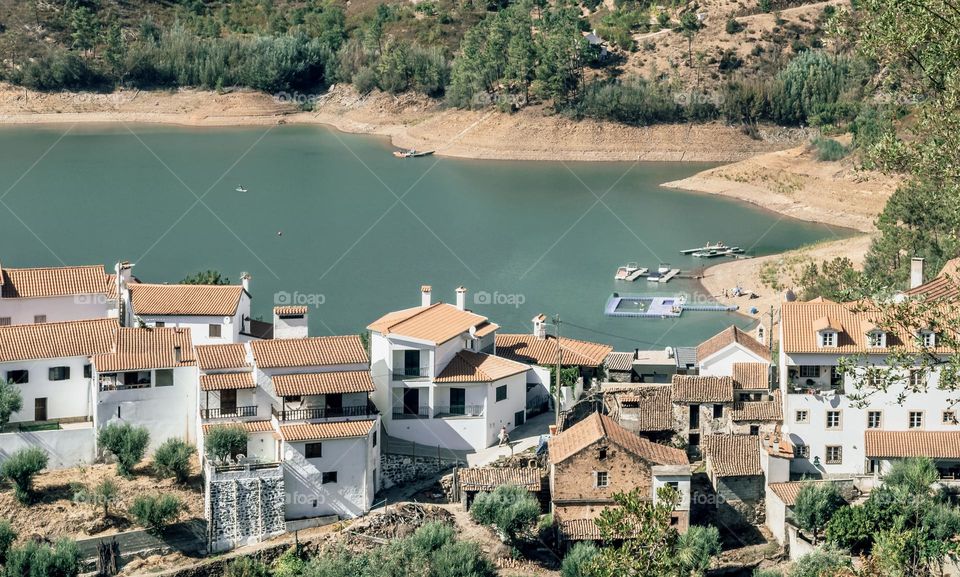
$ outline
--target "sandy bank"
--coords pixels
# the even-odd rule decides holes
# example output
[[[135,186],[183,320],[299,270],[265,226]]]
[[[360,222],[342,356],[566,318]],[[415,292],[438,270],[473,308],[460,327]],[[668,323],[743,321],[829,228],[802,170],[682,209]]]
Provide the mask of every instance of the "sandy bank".
[[[197,126],[270,125],[279,123],[332,125],[341,131],[386,136],[398,147],[436,150],[438,154],[463,158],[517,160],[612,161],[699,161],[732,162],[797,145],[807,137],[805,131],[770,128],[757,141],[722,123],[636,127],[593,121],[574,121],[537,106],[512,114],[444,109],[434,100],[414,95],[393,96],[376,91],[363,97],[350,87],[335,87],[323,95],[282,94],[277,97],[251,91],[214,92],[194,90],[156,91],[125,90],[109,94],[87,93],[38,93],[0,83],[0,123],[11,124],[124,122],[133,123],[158,123]],[[313,102],[313,112],[303,112],[299,105],[308,100]]]

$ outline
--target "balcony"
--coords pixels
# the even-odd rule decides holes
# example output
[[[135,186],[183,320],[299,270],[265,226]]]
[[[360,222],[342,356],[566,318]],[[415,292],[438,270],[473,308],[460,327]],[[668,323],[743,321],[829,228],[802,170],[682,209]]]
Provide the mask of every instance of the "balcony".
[[[206,419],[234,418],[239,417],[253,417],[257,416],[257,405],[251,406],[240,406],[229,408],[201,409],[201,418]]]
[[[400,367],[392,369],[392,376],[395,381],[415,380],[428,378],[428,370],[424,367]]]
[[[484,405],[451,405],[449,406],[434,406],[434,418],[455,417],[479,417],[483,415]]]
[[[398,406],[393,408],[393,419],[406,419],[429,418],[431,417],[432,411],[429,406],[421,406],[415,410],[411,407]]]
[[[100,380],[99,385],[99,392],[129,390],[151,388],[151,382],[139,383],[130,383],[128,384],[116,379],[105,378]]]
[[[372,403],[366,405],[354,406],[347,406],[339,408],[317,408],[279,409],[275,406],[271,407],[272,413],[278,420],[283,421],[315,420],[370,416],[378,415],[378,411]]]

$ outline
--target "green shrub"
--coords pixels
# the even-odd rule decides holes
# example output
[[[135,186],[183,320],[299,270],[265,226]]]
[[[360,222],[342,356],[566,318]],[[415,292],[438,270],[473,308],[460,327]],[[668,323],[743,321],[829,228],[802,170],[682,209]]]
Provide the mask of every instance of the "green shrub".
[[[225,425],[211,428],[206,433],[204,445],[208,458],[216,462],[223,462],[229,457],[247,452],[247,430],[240,425]]]
[[[301,577],[304,573],[304,569],[307,563],[299,553],[295,544],[277,558],[271,565],[271,573],[273,577]]]
[[[469,541],[459,541],[445,544],[431,556],[430,569],[430,577],[495,577],[497,573],[496,568],[483,552],[477,543]]]
[[[727,20],[725,28],[727,34],[735,34],[740,32],[744,30],[744,26],[736,19],[731,17]]]
[[[169,524],[177,519],[182,511],[186,508],[182,500],[175,495],[169,494],[160,495],[145,495],[136,498],[128,511],[137,521],[140,525],[154,532],[160,532]]]
[[[191,470],[190,460],[195,450],[194,446],[178,438],[172,438],[163,442],[154,453],[154,470],[162,477],[172,477],[179,483],[183,483],[189,478]]]
[[[22,410],[22,396],[18,386],[5,379],[0,379],[0,431],[8,423],[11,415],[16,412]]]
[[[765,13],[769,13],[772,8],[772,0],[759,0],[758,6],[761,11]]]
[[[845,552],[828,546],[814,550],[809,554],[802,557],[796,562],[790,572],[788,577],[821,577],[836,574],[838,569],[849,568],[852,564],[850,556]]]
[[[837,161],[842,159],[849,154],[849,149],[834,139],[818,137],[812,142],[817,152],[817,159],[821,161]]]
[[[494,525],[507,536],[510,540],[514,541],[529,531],[536,523],[540,514],[540,506],[537,500],[523,487],[512,485],[503,485],[498,487],[491,493],[482,492],[477,495],[470,510],[471,515],[478,523]]]
[[[690,527],[688,531],[680,535],[677,541],[677,564],[681,567],[683,575],[692,575],[701,576],[705,575],[714,557],[720,554],[721,546],[719,532],[716,527],[710,526],[696,525]]]
[[[110,505],[119,497],[119,487],[117,483],[111,479],[107,478],[90,488],[83,487],[75,493],[74,499],[81,502],[85,502],[98,509],[102,508],[102,514],[104,518],[108,517]]]
[[[224,577],[270,577],[270,572],[267,566],[259,560],[249,557],[240,557],[227,564],[224,570]]]
[[[424,554],[428,554],[439,549],[445,545],[455,540],[455,530],[451,526],[436,522],[423,525],[408,539],[409,544],[416,549]]]
[[[131,477],[135,466],[143,459],[149,444],[149,433],[145,427],[139,427],[126,423],[114,423],[108,424],[99,431],[98,438],[98,444],[116,457],[117,461],[117,473],[124,477]]]
[[[48,465],[48,455],[44,450],[38,447],[29,447],[17,451],[0,464],[0,477],[6,478],[13,484],[16,498],[22,503],[29,502],[33,477]]]
[[[74,577],[79,574],[81,566],[80,552],[75,542],[65,539],[52,546],[48,544],[30,541],[19,547],[12,548],[8,551],[3,574],[6,577]]]
[[[9,521],[5,519],[0,519],[0,566],[5,564],[8,551],[16,539],[17,535],[13,529]]]
[[[751,577],[783,577],[782,573],[778,570],[772,569],[755,569]]]
[[[820,531],[825,528],[835,512],[846,504],[841,495],[836,485],[831,483],[823,484],[809,484],[800,489],[795,500],[794,511],[794,518],[799,528],[813,536],[814,545],[816,544]]]
[[[562,560],[561,569],[561,577],[581,577],[588,574],[588,569],[593,561],[597,554],[597,549],[593,544],[584,542],[578,542],[569,550]]]

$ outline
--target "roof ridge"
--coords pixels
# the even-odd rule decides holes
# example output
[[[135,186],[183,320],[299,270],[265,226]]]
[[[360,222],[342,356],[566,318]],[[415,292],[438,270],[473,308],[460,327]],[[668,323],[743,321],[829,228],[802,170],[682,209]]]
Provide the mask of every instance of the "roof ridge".
[[[18,324],[0,326],[0,331],[14,329],[23,329],[26,327],[50,327],[56,325],[70,325],[89,324],[111,322],[119,326],[119,322],[116,318],[110,317],[99,317],[99,318],[71,320],[65,321],[54,321],[42,323]],[[127,327],[119,327],[122,328],[129,328]]]
[[[0,270],[9,271],[28,271],[51,270],[76,269],[83,268],[99,268],[103,271],[105,275],[107,274],[105,265],[90,264],[92,265],[76,265],[45,267],[11,267],[7,266],[0,268]]]

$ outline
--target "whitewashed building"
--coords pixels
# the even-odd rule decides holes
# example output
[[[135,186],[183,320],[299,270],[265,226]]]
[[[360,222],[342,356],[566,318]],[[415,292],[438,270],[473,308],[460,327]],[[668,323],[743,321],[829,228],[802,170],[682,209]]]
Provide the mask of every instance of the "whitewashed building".
[[[458,450],[478,450],[494,444],[502,426],[509,431],[526,420],[526,376],[531,366],[494,355],[497,325],[465,308],[466,288],[457,288],[456,305],[431,302],[431,287],[423,286],[420,306],[389,313],[370,324],[371,371],[375,385],[374,400],[384,413],[384,425],[390,436],[429,446]]]
[[[117,316],[118,288],[115,275],[108,275],[102,265],[35,268],[0,268],[0,326],[95,319]]]

